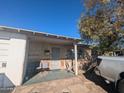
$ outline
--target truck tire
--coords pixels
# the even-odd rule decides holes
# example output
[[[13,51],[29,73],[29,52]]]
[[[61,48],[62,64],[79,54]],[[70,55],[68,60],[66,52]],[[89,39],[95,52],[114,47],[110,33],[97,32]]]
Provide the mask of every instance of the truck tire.
[[[123,79],[119,81],[118,86],[118,92],[120,93],[124,93],[124,79]]]

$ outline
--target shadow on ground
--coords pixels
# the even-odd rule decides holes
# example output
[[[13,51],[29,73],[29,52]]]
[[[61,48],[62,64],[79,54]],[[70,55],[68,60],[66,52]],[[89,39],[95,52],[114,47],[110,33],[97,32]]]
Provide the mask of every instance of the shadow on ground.
[[[108,92],[106,93],[117,93],[114,86],[114,83],[107,84],[105,81],[105,79],[100,76],[96,75],[94,71],[92,70],[88,71],[83,75],[87,78],[87,79],[93,82],[104,89],[106,91]]]
[[[13,90],[0,90],[0,93],[12,93]]]

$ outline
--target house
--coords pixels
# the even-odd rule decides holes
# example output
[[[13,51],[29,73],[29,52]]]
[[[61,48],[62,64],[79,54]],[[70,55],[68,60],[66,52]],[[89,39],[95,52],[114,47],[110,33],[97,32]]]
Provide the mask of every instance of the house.
[[[71,38],[63,36],[56,35],[40,32],[34,32],[29,30],[14,28],[2,26],[0,28],[0,87],[9,87],[18,86],[22,84],[24,80],[26,80],[36,74],[41,62],[43,63],[44,68],[48,68],[51,70],[62,69],[66,69],[66,63],[68,63],[71,65],[72,59],[73,61],[73,69],[76,75],[78,74],[78,58],[81,56],[83,48],[88,49],[85,45],[79,44],[78,46],[80,39]],[[72,55],[72,52],[74,52],[74,55]]]

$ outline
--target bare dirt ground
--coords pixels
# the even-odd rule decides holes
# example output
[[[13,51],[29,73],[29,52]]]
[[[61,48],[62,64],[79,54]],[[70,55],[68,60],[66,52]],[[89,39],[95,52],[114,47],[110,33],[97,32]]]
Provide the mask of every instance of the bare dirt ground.
[[[39,83],[26,86],[17,87],[13,92],[14,93],[116,93],[113,91],[115,91],[112,85],[109,85],[104,82],[103,79],[100,79],[102,78],[95,75],[92,76],[93,73],[87,73],[87,74],[75,77],[68,78],[59,80],[55,80],[46,82]]]

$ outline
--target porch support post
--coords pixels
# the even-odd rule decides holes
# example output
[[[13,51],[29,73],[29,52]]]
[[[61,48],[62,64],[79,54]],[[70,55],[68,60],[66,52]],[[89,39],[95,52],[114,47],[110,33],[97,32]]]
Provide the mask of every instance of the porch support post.
[[[78,67],[77,54],[77,44],[75,42],[74,46],[74,50],[75,60],[75,75],[78,75]]]

